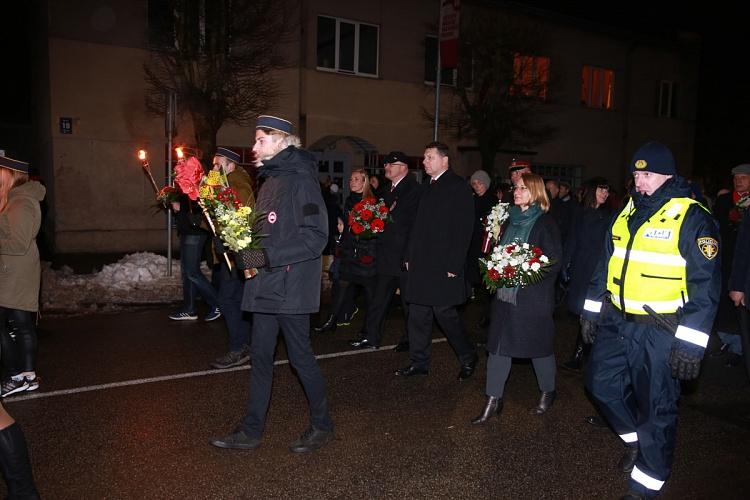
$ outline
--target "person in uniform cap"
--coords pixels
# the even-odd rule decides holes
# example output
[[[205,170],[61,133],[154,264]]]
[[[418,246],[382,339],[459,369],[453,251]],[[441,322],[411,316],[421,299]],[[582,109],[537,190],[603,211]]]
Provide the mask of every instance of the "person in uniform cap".
[[[229,348],[228,352],[211,363],[211,368],[224,369],[240,365],[250,361],[250,330],[249,313],[243,313],[241,306],[243,291],[243,281],[236,267],[229,268],[225,260],[221,257],[223,253],[228,251],[219,236],[214,236],[214,248],[219,267],[213,272],[218,273],[218,289],[217,298],[218,306],[216,313],[224,316],[229,336]],[[241,160],[240,154],[230,149],[218,146],[213,159],[213,170],[222,172],[225,177],[230,188],[234,189],[238,200],[242,205],[254,208],[255,201],[250,176],[244,168],[238,166]]]
[[[390,305],[397,289],[401,290],[400,298],[406,327],[404,333],[394,349],[398,352],[409,350],[408,333],[408,308],[404,298],[408,275],[403,269],[407,244],[418,206],[421,189],[414,176],[409,173],[408,158],[403,152],[393,151],[384,158],[385,177],[390,181],[390,185],[384,190],[383,201],[390,210],[389,214],[390,220],[385,226],[384,232],[376,239],[377,257],[376,261],[377,275],[372,299],[368,304],[364,334],[360,338],[350,341],[351,346],[361,349],[368,348],[375,349],[379,348],[383,335],[385,320]]]
[[[35,321],[38,309],[41,269],[36,239],[41,223],[40,201],[44,198],[46,191],[40,183],[29,179],[29,163],[0,155],[0,262],[3,270],[0,282],[0,338],[4,367],[12,376],[3,383],[2,397],[15,393],[38,389],[39,381],[35,371],[37,340]],[[0,403],[0,470],[7,486],[8,498],[38,499],[25,438],[21,428]],[[15,340],[11,338],[7,320],[12,320],[15,328]]]
[[[303,386],[309,405],[311,422],[308,428],[289,449],[296,453],[312,452],[333,440],[334,434],[326,394],[326,384],[311,348],[309,334],[309,315],[319,310],[321,279],[321,255],[328,238],[328,223],[326,209],[317,178],[317,164],[312,154],[300,148],[300,140],[292,134],[292,123],[283,119],[266,115],[258,117],[253,148],[259,175],[264,181],[259,191],[255,209],[262,217],[255,229],[263,236],[261,249],[239,251],[237,263],[241,269],[257,269],[257,275],[246,281],[242,305],[243,309],[253,313],[252,330],[250,391],[246,415],[237,429],[227,436],[212,440],[211,444],[220,448],[253,449],[260,445],[271,395],[274,358],[279,328],[284,337],[289,359]]]
[[[581,333],[584,341],[593,345],[586,376],[586,385],[605,418],[628,448],[617,466],[630,474],[626,499],[649,498],[656,496],[670,475],[675,445],[680,380],[697,379],[718,303],[720,284],[718,229],[716,222],[706,208],[690,198],[690,185],[677,173],[671,150],[657,142],[648,142],[637,150],[630,164],[634,185],[630,201],[615,218],[606,233],[606,250],[592,278],[581,318]]]
[[[520,159],[513,159],[508,167],[508,174],[510,179],[511,187],[518,183],[524,173],[532,173],[531,165],[528,161]],[[514,196],[511,189],[508,193],[506,193],[501,201],[507,203],[513,204]]]

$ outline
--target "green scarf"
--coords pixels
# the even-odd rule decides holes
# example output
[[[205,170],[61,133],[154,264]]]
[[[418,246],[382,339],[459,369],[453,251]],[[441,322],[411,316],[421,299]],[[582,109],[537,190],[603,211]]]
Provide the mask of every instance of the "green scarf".
[[[517,205],[510,208],[508,222],[507,226],[500,240],[501,245],[506,245],[518,241],[522,243],[528,242],[530,232],[535,222],[544,213],[537,204],[532,204],[526,211],[522,211]],[[516,305],[516,298],[519,286],[511,288],[497,288],[496,299]]]

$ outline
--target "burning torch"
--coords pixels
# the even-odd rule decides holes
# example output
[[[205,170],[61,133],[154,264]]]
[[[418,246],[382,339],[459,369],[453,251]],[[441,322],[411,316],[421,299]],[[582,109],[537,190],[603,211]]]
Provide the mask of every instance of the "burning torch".
[[[141,162],[142,167],[145,172],[148,176],[154,189],[156,194],[159,194],[159,189],[152,174],[149,161],[148,160],[148,156],[146,151],[141,148],[138,152],[138,158]]]

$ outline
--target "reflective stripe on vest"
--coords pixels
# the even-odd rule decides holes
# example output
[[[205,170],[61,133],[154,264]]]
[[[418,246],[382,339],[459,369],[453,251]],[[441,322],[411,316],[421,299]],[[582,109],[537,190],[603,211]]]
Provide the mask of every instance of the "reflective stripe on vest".
[[[608,264],[608,275],[607,288],[611,295],[612,302],[620,309],[632,314],[646,315],[642,305],[647,304],[657,313],[673,313],[689,300],[686,277],[686,262],[679,252],[679,240],[680,230],[687,211],[695,201],[688,198],[674,198],[669,200],[648,220],[639,227],[634,235],[629,234],[628,219],[634,208],[632,199],[616,218],[612,228],[614,250]]]

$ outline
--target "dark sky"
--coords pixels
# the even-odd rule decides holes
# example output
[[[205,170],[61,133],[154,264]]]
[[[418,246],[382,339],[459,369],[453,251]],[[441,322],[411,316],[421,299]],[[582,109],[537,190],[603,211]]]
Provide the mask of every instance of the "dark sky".
[[[3,26],[0,30],[0,63],[2,67],[0,74],[0,123],[30,123],[30,73],[29,26],[30,2],[0,2],[0,18],[4,21]]]

